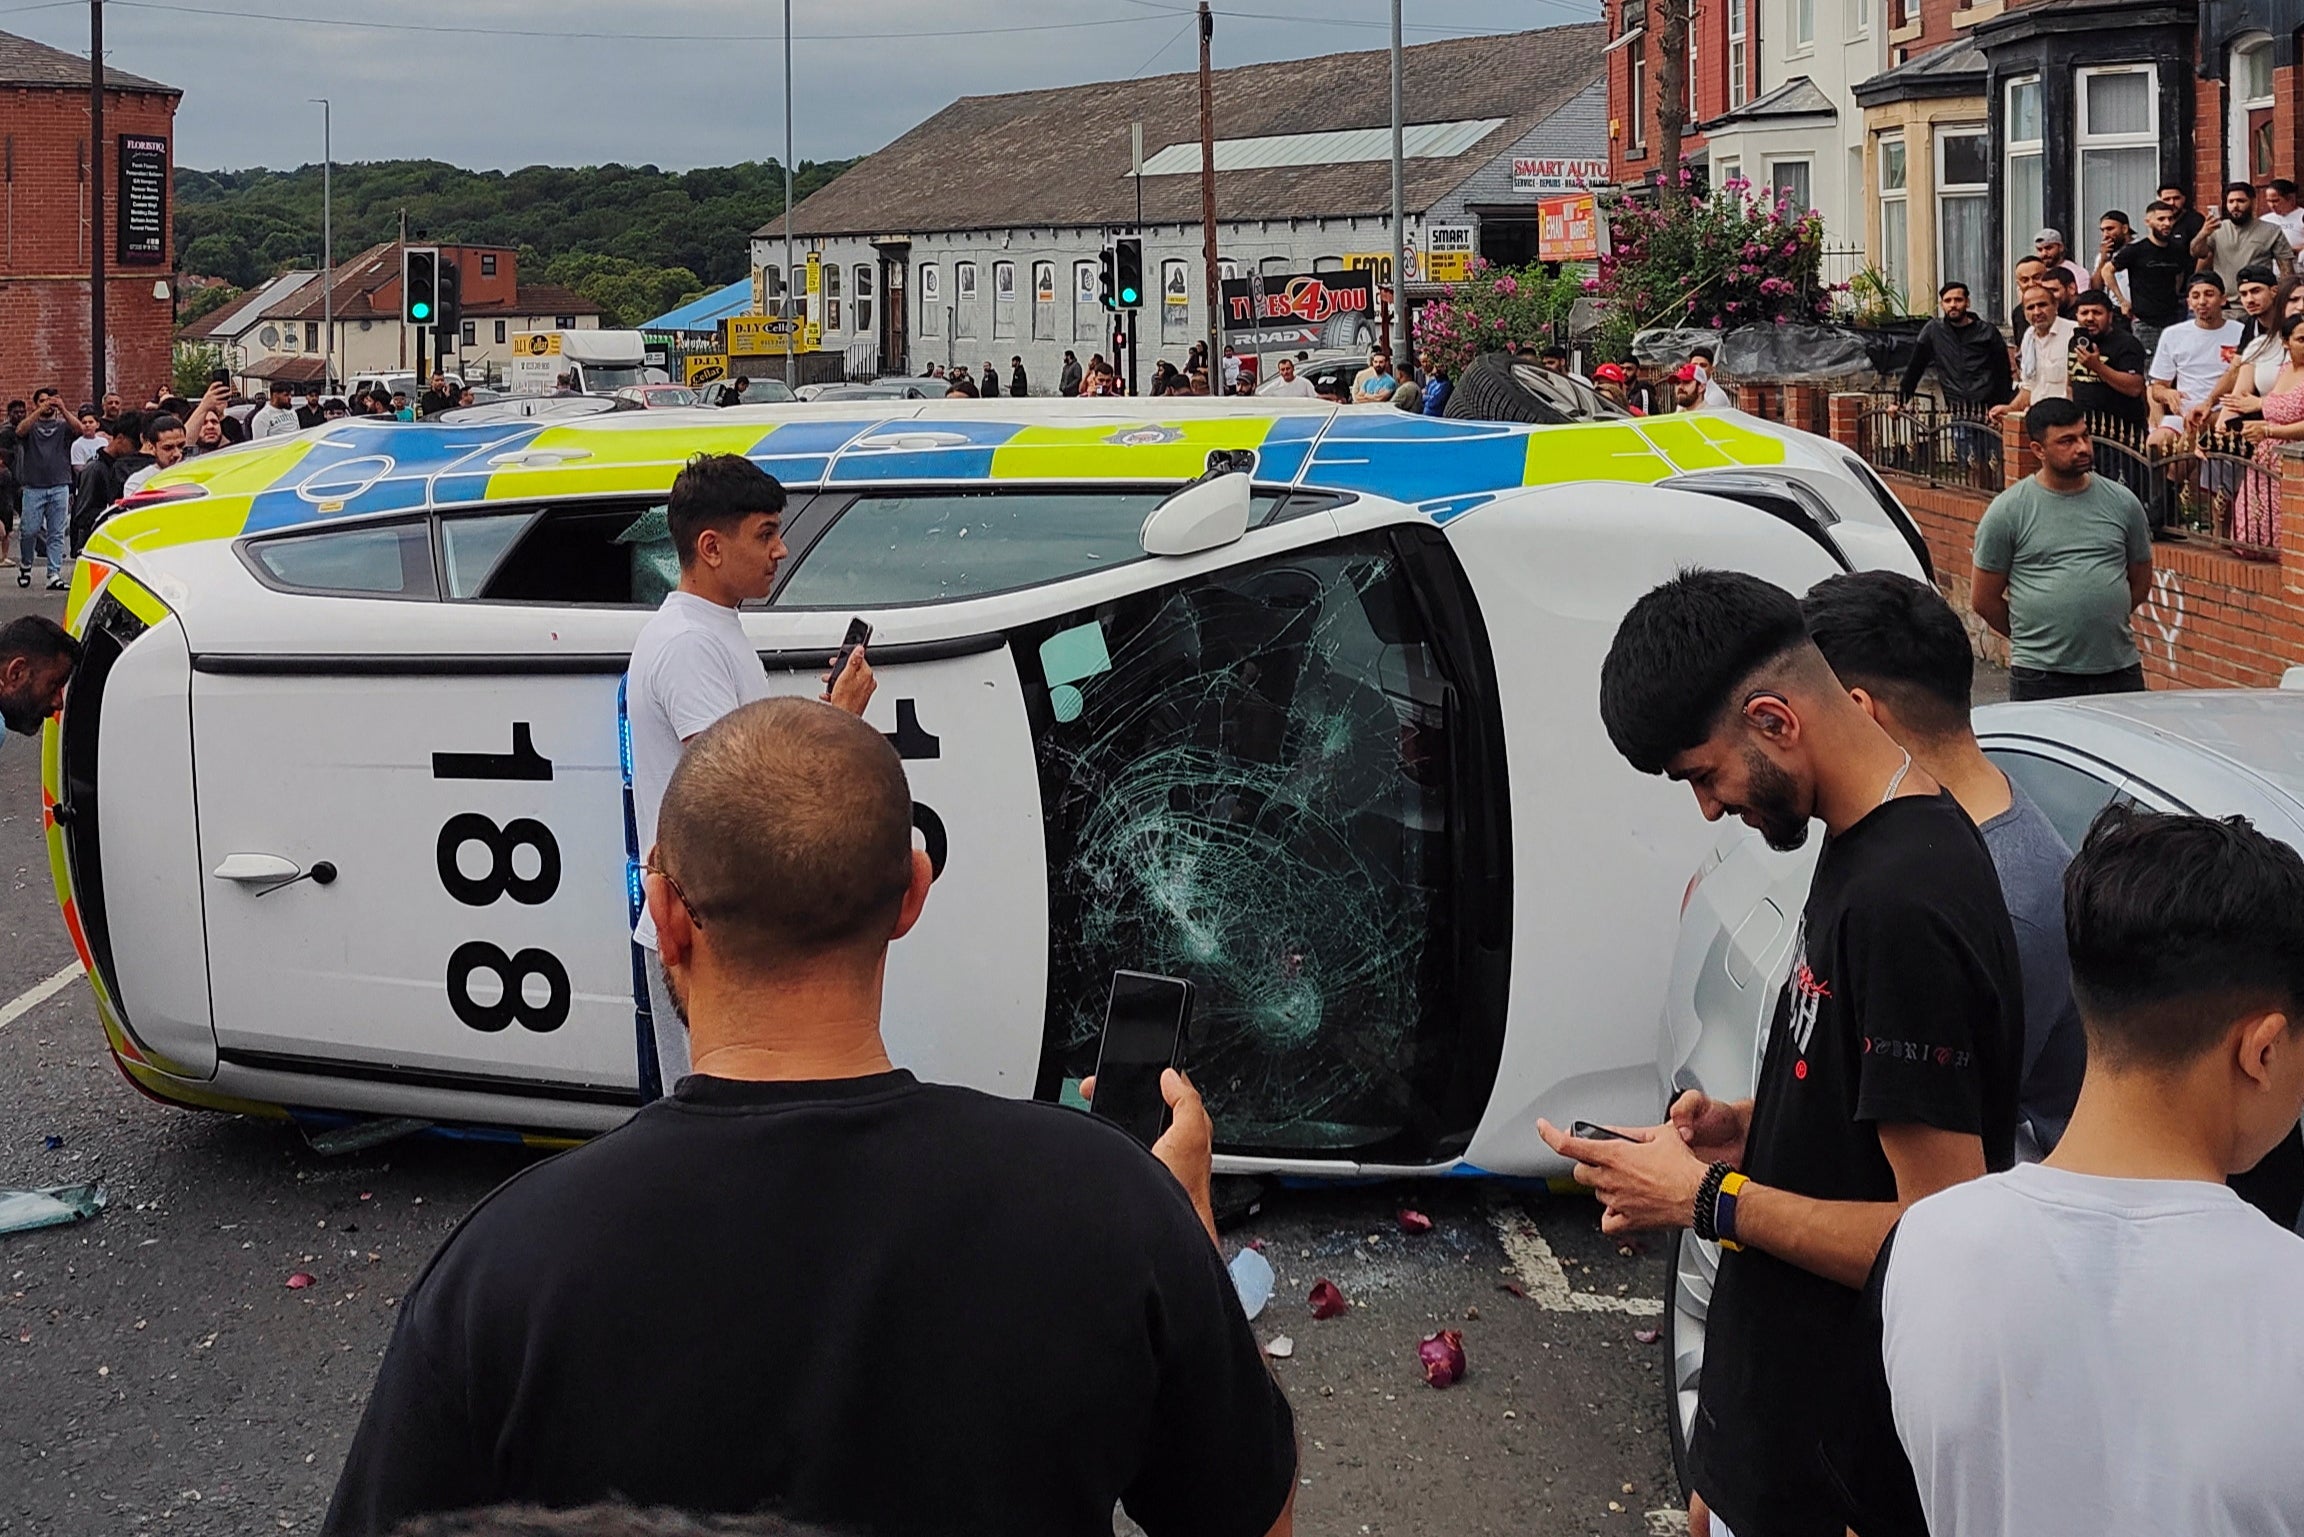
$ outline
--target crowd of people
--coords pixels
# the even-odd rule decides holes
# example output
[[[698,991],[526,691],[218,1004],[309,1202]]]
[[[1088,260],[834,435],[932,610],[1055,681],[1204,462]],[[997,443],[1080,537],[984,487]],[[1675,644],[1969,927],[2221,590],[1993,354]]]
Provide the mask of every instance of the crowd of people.
[[[2104,212],[2092,268],[2071,258],[2060,229],[2042,228],[2012,274],[2019,300],[2007,336],[1975,309],[1967,281],[1950,279],[1938,291],[1939,312],[1919,334],[1898,393],[1908,403],[1931,371],[1944,404],[1960,417],[1946,428],[1962,463],[1998,459],[1998,437],[1986,428],[2043,400],[2071,400],[2087,413],[2095,429],[2140,450],[2120,474],[2143,503],[2154,539],[2186,538],[2172,510],[2186,489],[2198,490],[2229,505],[2232,548],[2245,559],[2277,559],[2277,507],[2270,470],[2281,442],[2304,440],[2304,369],[2289,361],[2298,253],[2304,250],[2304,213],[2295,184],[2279,178],[2261,190],[2242,180],[2228,184],[2216,216],[2197,213],[2183,184],[2170,180],[2146,208],[2141,235],[2124,209]],[[2198,460],[2204,447],[2251,456],[2263,474],[2236,475]]]
[[[1721,1246],[1689,1454],[1692,1532],[1881,1537],[2117,1532],[2304,1533],[2304,1474],[2283,1449],[2304,1403],[2304,1244],[2294,1231],[2304,1187],[2304,859],[2244,821],[2108,809],[2075,856],[2023,791],[1980,752],[1969,721],[1972,655],[1962,624],[1932,587],[1887,571],[1831,577],[1801,599],[1744,574],[1692,570],[1648,593],[1620,625],[1601,672],[1602,721],[1630,766],[1688,784],[1707,818],[1737,815],[1785,851],[1825,835],[1752,1098],[1732,1103],[1682,1093],[1664,1123],[1601,1140],[1540,1128],[1602,1200],[1604,1231],[1686,1229]],[[2053,400],[2032,408],[2044,430],[2073,409]]]

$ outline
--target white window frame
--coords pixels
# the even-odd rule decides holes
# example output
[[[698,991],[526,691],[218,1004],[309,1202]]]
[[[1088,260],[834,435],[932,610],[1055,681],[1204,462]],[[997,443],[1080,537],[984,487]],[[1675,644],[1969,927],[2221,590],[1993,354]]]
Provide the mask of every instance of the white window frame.
[[[1748,11],[1751,0],[1728,0],[1727,25],[1728,31],[1729,102],[1731,109],[1743,106],[1749,98],[1748,42],[1749,38]]]
[[[1810,211],[1815,202],[1815,156],[1803,153],[1771,158],[1764,160],[1767,195],[1772,204],[1779,194],[1778,173],[1780,168],[1798,164],[1805,168],[1808,187],[1807,201],[1810,207],[1792,207],[1791,214],[1797,217]]]
[[[1647,89],[1645,37],[1639,37],[1627,45],[1628,88],[1627,112],[1631,122],[1630,135],[1631,147],[1636,154],[1644,155],[1647,147],[1645,98]]]
[[[1881,240],[1878,265],[1882,275],[1903,289],[1908,301],[1911,287],[1910,234],[1910,142],[1906,134],[1901,131],[1879,135],[1876,142],[1877,168],[1875,183],[1879,190]],[[1892,204],[1902,209],[1904,222],[1902,249],[1892,251],[1888,239],[1888,210]],[[1903,162],[1903,184],[1893,188],[1888,187],[1885,172],[1891,145]]]
[[[1789,41],[1788,56],[1797,57],[1812,52],[1815,44],[1816,0],[1787,0],[1788,13],[1787,36]]]
[[[1849,33],[1850,39],[1861,39],[1869,36],[1872,16],[1872,0],[1847,0]]]
[[[2002,187],[1999,194],[2004,201],[2015,185],[2014,167],[2017,161],[2028,158],[2040,160],[2042,195],[2045,203],[2045,104],[2042,77],[2035,74],[2006,81],[2001,106],[2003,130]],[[2021,222],[2004,214],[2002,221],[2007,248],[2003,253],[2006,263],[2002,281],[2010,287],[2002,296],[2013,304],[2013,271],[2021,257],[2031,253],[2030,232],[2018,227]],[[2034,93],[2040,109],[2040,138],[2019,140],[2014,137],[2014,104],[2019,92],[2028,89]]]
[[[1735,159],[1723,159],[1718,166],[1718,186],[1725,188],[1728,182],[1739,178],[1741,173],[1741,162]]]
[[[2073,104],[2074,126],[2072,161],[2073,207],[2092,224],[2103,209],[2087,210],[2082,193],[2085,156],[2091,150],[2144,149],[2152,152],[2157,166],[2161,107],[2158,70],[2153,63],[2141,62],[2085,67],[2075,72]],[[2145,79],[2149,121],[2145,131],[2093,134],[2088,125],[2089,83],[2092,79],[2118,75],[2139,75]]]
[[[873,269],[869,263],[858,263],[851,270],[851,302],[853,309],[852,331],[860,336],[871,333],[874,318],[875,288]]]
[[[2262,96],[2242,96],[2244,60],[2260,50],[2269,61],[2274,41],[2268,34],[2255,33],[2236,41],[2228,55],[2227,90],[2229,105],[2227,113],[2225,180],[2255,180],[2249,163],[2247,121],[2251,111],[2273,109],[2275,102],[2270,90]],[[2269,82],[2272,72],[2268,66],[2266,73]]]
[[[823,317],[821,323],[823,330],[828,333],[841,332],[843,285],[840,266],[832,261],[819,264],[820,302]]]
[[[917,316],[919,336],[932,338],[941,336],[943,323],[941,311],[943,306],[941,272],[938,263],[927,262],[919,264],[916,284],[920,299]]]
[[[1946,146],[1950,139],[1972,136],[1985,140],[1985,159],[1989,159],[1989,126],[1984,124],[1937,124],[1933,133],[1935,216],[1936,229],[1934,289],[1955,278],[1973,285],[1980,282],[1980,275],[1950,273],[1945,238],[1950,222],[1945,216],[1945,203],[1948,198],[1975,198],[1985,202],[1988,214],[1992,189],[1989,183],[1951,183],[1946,174]]]

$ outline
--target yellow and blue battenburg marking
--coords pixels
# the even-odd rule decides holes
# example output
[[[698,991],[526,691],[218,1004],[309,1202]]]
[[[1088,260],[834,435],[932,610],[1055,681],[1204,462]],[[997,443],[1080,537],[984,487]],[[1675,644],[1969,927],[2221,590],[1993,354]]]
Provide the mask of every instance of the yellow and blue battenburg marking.
[[[1522,486],[1597,480],[1647,484],[1693,470],[1782,463],[1782,438],[1735,419],[1696,415],[1551,427],[1435,419],[1397,413],[1308,411],[1267,416],[1214,416],[1093,423],[1008,421],[953,417],[666,424],[649,412],[571,422],[470,425],[341,422],[324,431],[199,457],[153,480],[150,490],[197,486],[201,495],[121,512],[98,531],[90,553],[114,556],[354,517],[537,498],[662,494],[690,456],[704,452],[743,454],[791,486],[977,482],[1184,481],[1201,473],[1212,450],[1252,450],[1259,482],[1385,496],[1446,522]]]

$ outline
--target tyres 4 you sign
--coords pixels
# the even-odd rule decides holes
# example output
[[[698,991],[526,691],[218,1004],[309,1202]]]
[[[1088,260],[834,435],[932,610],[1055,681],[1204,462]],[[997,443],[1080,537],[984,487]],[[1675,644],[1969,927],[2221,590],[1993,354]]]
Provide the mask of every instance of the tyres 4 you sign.
[[[1247,276],[1223,280],[1222,293],[1225,342],[1243,352],[1355,347],[1364,345],[1376,332],[1376,273],[1356,271],[1262,277],[1256,285]],[[1261,286],[1261,306],[1254,288]]]

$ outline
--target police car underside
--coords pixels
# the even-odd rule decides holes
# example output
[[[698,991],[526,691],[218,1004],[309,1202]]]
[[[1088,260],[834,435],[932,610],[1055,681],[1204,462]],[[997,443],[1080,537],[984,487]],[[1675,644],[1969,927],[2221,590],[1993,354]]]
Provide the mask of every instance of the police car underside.
[[[1545,430],[1261,404],[1152,418],[1079,407],[780,407],[519,427],[317,429],[280,448],[195,460],[180,500],[118,515],[76,573],[69,615],[89,658],[47,743],[53,872],[122,1071],[163,1100],[266,1115],[411,1117],[478,1135],[584,1134],[617,1124],[637,1104],[642,1073],[618,688],[631,642],[674,575],[660,507],[676,468],[693,451],[746,452],[792,488],[779,593],[744,620],[778,689],[809,694],[852,614],[872,619],[879,688],[870,716],[903,756],[938,883],[920,926],[892,951],[884,1027],[894,1059],[928,1078],[1056,1100],[1092,1068],[1109,972],[1122,967],[1190,976],[1200,992],[1187,1061],[1216,1113],[1223,1168],[1318,1175],[1555,1172],[1533,1120],[1655,1115],[1657,1030],[1681,884],[1710,840],[1680,791],[1622,768],[1598,724],[1595,677],[1614,624],[1637,594],[1689,563],[1750,569],[1796,590],[1850,564],[1918,569],[1909,530],[1864,510],[1870,490],[1779,430],[1735,416]],[[1201,521],[1176,555],[1171,514],[1212,459],[1248,474],[1246,531]]]

